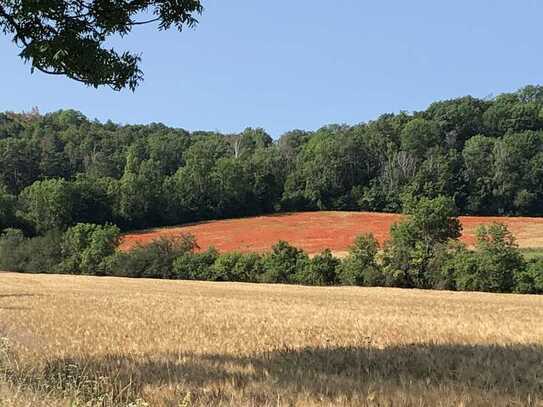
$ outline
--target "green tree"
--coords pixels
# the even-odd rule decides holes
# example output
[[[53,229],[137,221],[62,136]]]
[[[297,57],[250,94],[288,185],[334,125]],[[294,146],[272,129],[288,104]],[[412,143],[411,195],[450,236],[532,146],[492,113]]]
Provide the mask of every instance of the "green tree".
[[[333,285],[337,283],[337,270],[340,264],[340,260],[333,256],[332,252],[326,248],[323,252],[315,256],[308,261],[306,266],[301,269],[293,278],[293,280],[301,284],[325,286],[328,285]]]
[[[440,128],[440,132],[445,135],[445,141],[448,146],[461,149],[466,141],[470,138],[478,134],[485,134],[486,130],[483,123],[483,115],[486,110],[491,104],[490,102],[474,98],[470,96],[432,103],[424,113],[425,117],[429,118],[438,124]]]
[[[295,276],[302,274],[308,262],[308,256],[302,250],[290,245],[284,241],[278,241],[272,248],[272,252],[263,257],[263,272],[260,276],[260,281],[270,283],[287,283],[295,281]]]
[[[143,74],[139,67],[140,57],[136,54],[127,52],[119,53],[105,45],[114,37],[122,37],[131,32],[133,28],[145,24],[156,23],[160,30],[168,29],[173,26],[180,30],[184,27],[193,27],[197,22],[195,15],[202,12],[203,8],[199,0],[191,0],[177,1],[173,0],[113,1],[87,0],[48,0],[32,1],[14,0],[0,2],[0,30],[12,37],[12,41],[21,47],[20,57],[31,63],[32,68],[50,74],[63,75],[91,86],[107,85],[116,90],[128,87],[133,91],[143,78]],[[139,18],[147,13],[153,16]]]
[[[20,138],[8,138],[0,141],[0,180],[7,188],[10,193],[18,193],[24,188],[28,186],[38,179],[39,175],[39,155],[36,146],[34,146],[30,139]]]
[[[161,176],[158,163],[153,160],[141,160],[138,156],[137,148],[131,148],[127,156],[127,160],[124,173],[119,182],[117,201],[117,210],[120,217],[127,226],[134,227],[143,227],[159,223],[161,216],[161,191],[163,180]]]
[[[454,260],[456,284],[459,290],[499,292],[512,292],[517,286],[519,290],[527,289],[523,285],[527,283],[526,263],[516,244],[513,236],[504,224],[497,223],[489,225],[483,225],[478,228],[476,246],[474,251],[465,250],[458,253]]]
[[[178,272],[176,269],[176,264],[177,260],[186,256],[196,256],[192,253],[198,248],[195,238],[191,235],[183,235],[174,237],[163,237],[156,239],[148,245],[137,246],[126,253],[118,253],[116,257],[112,261],[111,269],[118,275],[132,277],[157,278],[171,279],[172,278],[178,278]]]
[[[405,210],[407,214],[407,219],[392,226],[390,230],[391,238],[385,245],[384,258],[384,270],[389,284],[407,287],[430,288],[432,271],[429,267],[433,258],[441,247],[451,241],[459,238],[461,230],[461,226],[458,218],[454,216],[454,202],[449,198],[440,196],[432,199],[424,197],[417,200],[410,197],[405,197]]]
[[[72,188],[68,182],[62,179],[47,179],[49,180],[37,181],[22,191],[19,197],[19,210],[17,214],[20,218],[29,223],[37,233],[43,234],[47,231],[55,229],[63,230],[73,223],[73,209],[74,205]]]
[[[496,140],[492,138],[478,135],[469,139],[465,144],[462,154],[464,161],[464,167],[463,171],[464,179],[464,183],[467,195],[466,200],[466,208],[469,212],[478,213],[493,212],[496,207],[493,199],[494,183],[494,176],[493,172],[494,162],[494,148]]]
[[[212,203],[215,214],[220,217],[237,216],[247,214],[245,208],[249,207],[248,203],[254,198],[251,195],[251,183],[249,177],[245,172],[241,163],[233,157],[219,159],[215,164],[210,175],[214,179],[210,182],[215,188],[215,192]]]
[[[420,159],[424,157],[427,151],[432,147],[438,146],[442,141],[437,123],[420,118],[415,118],[408,122],[403,129],[401,133],[401,146],[404,151],[407,151],[413,154]]]
[[[494,190],[493,190],[494,200],[497,204],[500,211],[505,213],[522,214],[532,213],[541,207],[543,174],[542,170],[537,168],[542,163],[543,153],[543,135],[531,131],[508,134],[496,141],[493,152],[494,164],[492,169]]]
[[[529,262],[524,270],[515,274],[515,292],[522,293],[543,294],[543,259],[539,258],[540,259],[535,259]]]
[[[300,172],[301,183],[293,183],[292,185],[295,189],[302,188],[304,197],[310,203],[311,207],[318,209],[354,209],[356,205],[351,193],[353,188],[357,185],[364,184],[368,181],[368,169],[366,163],[367,151],[361,138],[352,136],[350,128],[343,126],[329,126],[318,130],[304,146],[300,161],[296,170]],[[292,196],[292,192],[287,189],[286,194]]]
[[[219,257],[218,251],[214,248],[210,246],[206,251],[197,253],[186,252],[176,257],[173,263],[173,275],[175,279],[192,280],[212,280],[214,277],[214,273],[213,266]]]
[[[16,219],[15,215],[17,198],[13,195],[9,194],[6,187],[0,183],[0,234],[3,229],[12,226],[16,223]]]
[[[537,87],[520,89],[519,92],[499,95],[488,108],[483,115],[484,125],[492,135],[502,135],[511,132],[519,132],[525,130],[533,130],[540,129],[543,124],[543,117],[541,110],[543,106],[543,102],[538,95],[542,92]]]
[[[260,273],[260,257],[258,254],[252,253],[245,254],[236,252],[230,252],[219,255],[211,269],[212,281],[227,281],[250,282],[256,282],[257,278]]]
[[[514,237],[504,224],[496,223],[487,226],[482,224],[477,231],[477,238],[476,249],[479,260],[478,273],[478,283],[475,288],[482,291],[503,292],[509,292],[513,291],[515,284],[515,275],[520,273],[525,269],[526,265],[524,259],[517,246]]]
[[[110,256],[114,256],[120,237],[120,231],[115,225],[106,225],[84,224],[80,223],[66,230],[62,238],[61,250],[64,261],[59,265],[59,270],[66,273],[75,274],[103,275],[110,274]]]
[[[167,191],[166,210],[170,219],[187,220],[210,218],[217,214],[219,195],[217,182],[221,180],[213,170],[220,158],[232,157],[227,141],[215,134],[202,136],[184,152],[183,156],[186,164],[165,181],[165,190]],[[230,170],[225,185],[230,185],[232,172]]]
[[[241,158],[252,155],[256,149],[264,149],[271,145],[273,140],[270,135],[267,134],[264,129],[260,128],[252,129],[254,128],[246,128],[242,133],[230,136],[229,141],[232,147],[234,158]]]
[[[461,158],[456,150],[452,150],[447,154],[433,153],[427,159],[423,161],[419,167],[417,172],[405,190],[414,196],[424,196],[434,198],[440,195],[455,197],[462,191],[461,164]]]
[[[339,280],[342,284],[347,285],[374,286],[379,286],[385,284],[383,272],[377,261],[377,257],[379,250],[379,243],[372,234],[363,234],[357,236],[352,246],[350,247],[348,256],[343,261],[339,270]]]
[[[243,162],[243,170],[251,188],[251,201],[243,203],[253,213],[261,213],[272,212],[276,210],[283,193],[287,169],[285,159],[275,147],[276,146],[272,146],[266,149],[258,149],[248,158]]]

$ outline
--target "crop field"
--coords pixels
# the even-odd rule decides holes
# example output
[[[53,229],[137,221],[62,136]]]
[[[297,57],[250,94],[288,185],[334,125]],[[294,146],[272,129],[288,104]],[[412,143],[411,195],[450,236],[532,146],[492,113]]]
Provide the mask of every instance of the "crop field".
[[[160,236],[174,236],[183,233],[189,233],[195,236],[202,250],[212,245],[222,252],[235,250],[245,252],[264,252],[279,240],[285,240],[311,254],[316,253],[328,248],[338,255],[344,254],[358,234],[372,232],[381,243],[388,238],[390,226],[401,219],[401,215],[385,213],[351,212],[304,212],[298,213],[282,214],[236,219],[203,222],[182,226],[147,230],[126,234],[123,238],[120,247],[124,251],[138,244],[145,244]],[[513,217],[486,217],[464,216],[460,218],[464,229],[462,240],[471,246],[475,241],[475,230],[480,225],[495,222],[505,223],[516,237],[520,247],[526,248],[535,247],[543,247],[543,218]]]
[[[463,293],[382,288],[322,288],[261,284],[219,283],[0,273],[0,406],[8,406],[302,406],[319,405],[386,406],[542,406],[543,399],[543,296]]]

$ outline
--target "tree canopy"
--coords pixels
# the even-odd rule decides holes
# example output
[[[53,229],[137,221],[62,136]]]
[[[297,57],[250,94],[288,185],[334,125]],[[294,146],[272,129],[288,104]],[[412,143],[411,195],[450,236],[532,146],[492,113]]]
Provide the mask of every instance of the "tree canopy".
[[[155,23],[160,31],[174,27],[180,30],[197,24],[196,16],[204,10],[200,0],[6,0],[2,0],[0,4],[0,30],[11,36],[14,43],[21,47],[20,57],[31,63],[32,68],[48,74],[63,75],[94,87],[105,85],[117,90],[128,87],[133,91],[143,79],[143,73],[139,66],[141,57],[135,52],[120,52],[105,45],[110,38],[128,35],[135,27]]]
[[[291,130],[274,141],[262,128],[249,128],[236,134],[200,131],[190,132],[156,123],[145,125],[121,125],[90,120],[79,112],[67,110],[41,115],[36,111],[29,113],[0,113],[0,228],[23,227],[27,234],[42,234],[51,229],[65,229],[78,223],[115,224],[123,230],[177,224],[202,220],[256,215],[281,211],[331,210],[412,211],[406,197],[415,197],[423,210],[427,199],[446,197],[447,201],[438,201],[441,217],[452,206],[461,214],[543,216],[543,108],[542,87],[532,86],[488,101],[467,97],[434,103],[425,111],[382,115],[371,122],[352,125],[328,125],[314,131]],[[423,212],[418,218],[421,232],[442,221]],[[436,239],[449,235],[449,229],[442,229]]]

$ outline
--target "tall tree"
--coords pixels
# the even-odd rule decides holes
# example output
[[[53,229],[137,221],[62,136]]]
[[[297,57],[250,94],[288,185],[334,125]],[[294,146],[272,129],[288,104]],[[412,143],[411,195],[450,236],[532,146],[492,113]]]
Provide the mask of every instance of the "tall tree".
[[[106,45],[109,39],[118,36],[123,37],[129,33],[137,26],[156,23],[159,30],[169,29],[172,25],[181,31],[184,27],[193,27],[197,22],[195,16],[204,10],[199,0],[43,0],[37,1],[15,0],[0,1],[0,29],[6,34],[12,36],[12,41],[23,48],[19,56],[32,64],[32,71],[36,69],[45,73],[65,76],[93,87],[107,85],[116,90],[128,87],[133,91],[143,78],[143,73],[139,67],[140,56],[134,53],[126,52],[120,53]]]
[[[30,186],[24,189],[20,195],[19,200],[20,209],[18,212],[18,216],[32,226],[37,233],[43,233],[55,229],[62,230],[68,227],[73,221],[73,196],[70,184],[66,181],[61,179],[50,179],[42,181],[37,181]]]

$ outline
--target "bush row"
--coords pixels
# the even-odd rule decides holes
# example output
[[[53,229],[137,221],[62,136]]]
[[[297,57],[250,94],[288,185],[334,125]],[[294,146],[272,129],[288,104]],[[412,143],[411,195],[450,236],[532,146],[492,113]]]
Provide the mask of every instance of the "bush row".
[[[25,238],[20,231],[9,229],[0,237],[0,269],[25,272],[60,273],[193,280],[280,283],[312,285],[342,285],[379,286],[498,292],[543,293],[543,259],[525,261],[515,244],[512,236],[504,225],[496,224],[481,228],[475,250],[471,250],[453,239],[435,245],[429,255],[418,245],[410,251],[396,231],[392,233],[392,239],[381,248],[372,234],[358,236],[345,259],[335,258],[329,249],[311,258],[305,252],[282,241],[275,244],[270,252],[263,254],[234,252],[221,254],[212,248],[199,252],[195,238],[187,234],[176,238],[161,238],[146,246],[139,246],[128,252],[116,251],[119,235],[118,227],[110,225],[77,224],[64,233],[52,232],[40,237]]]

